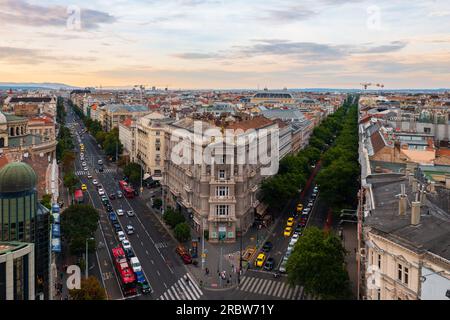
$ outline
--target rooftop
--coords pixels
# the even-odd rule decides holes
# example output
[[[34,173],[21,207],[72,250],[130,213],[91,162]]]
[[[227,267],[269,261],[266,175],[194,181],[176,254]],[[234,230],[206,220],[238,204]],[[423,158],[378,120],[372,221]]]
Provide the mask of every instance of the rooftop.
[[[381,174],[369,176],[366,181],[371,184],[375,203],[375,209],[371,211],[370,215],[366,217],[364,223],[366,227],[370,226],[375,233],[381,234],[385,237],[409,249],[419,253],[427,252],[427,251],[450,260],[450,213],[440,207],[438,199],[441,197],[441,192],[447,192],[447,190],[438,189],[436,194],[426,195],[425,200],[421,206],[421,212],[420,223],[417,225],[411,225],[411,201],[415,201],[415,195],[413,194],[407,178],[402,174]],[[404,184],[408,198],[408,203],[406,215],[400,216],[398,212],[399,202],[397,195],[401,194],[401,185]]]
[[[0,255],[6,254],[23,248],[29,245],[29,243],[20,242],[14,241],[10,241],[8,242],[0,242]]]

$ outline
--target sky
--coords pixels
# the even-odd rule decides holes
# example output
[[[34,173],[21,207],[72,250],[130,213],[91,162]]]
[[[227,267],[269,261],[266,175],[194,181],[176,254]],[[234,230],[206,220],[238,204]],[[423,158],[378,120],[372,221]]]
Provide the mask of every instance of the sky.
[[[291,88],[359,88],[362,82],[383,83],[386,89],[411,88],[450,88],[450,1],[444,0],[258,0],[49,0],[0,0],[0,82],[55,82],[84,87],[115,87],[139,85],[184,89]]]

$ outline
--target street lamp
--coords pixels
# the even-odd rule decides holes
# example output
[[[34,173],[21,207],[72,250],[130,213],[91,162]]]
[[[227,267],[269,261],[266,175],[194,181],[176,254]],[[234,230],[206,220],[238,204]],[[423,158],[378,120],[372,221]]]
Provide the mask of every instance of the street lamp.
[[[90,240],[94,240],[94,238],[92,237],[88,238],[86,238],[86,245],[85,262],[85,278],[88,279],[88,241]]]

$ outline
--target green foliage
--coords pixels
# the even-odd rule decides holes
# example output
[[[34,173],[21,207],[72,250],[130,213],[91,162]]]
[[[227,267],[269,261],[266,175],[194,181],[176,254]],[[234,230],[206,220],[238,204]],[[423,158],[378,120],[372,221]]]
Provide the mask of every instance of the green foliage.
[[[116,159],[116,151],[119,156],[121,154],[123,150],[123,146],[119,139],[119,135],[118,128],[114,128],[114,129],[107,133],[104,140],[102,145],[106,155],[112,158],[113,161],[117,160]]]
[[[140,164],[134,163],[130,163],[126,165],[123,170],[125,176],[127,176],[129,180],[132,184],[139,184],[141,179],[141,171],[142,169]]]
[[[159,198],[155,198],[153,201],[153,207],[159,209],[162,207],[162,200]]]
[[[61,126],[59,130],[58,139],[58,143],[56,149],[56,155],[58,160],[61,160],[63,155],[65,151],[71,151],[74,147],[73,139],[72,139],[70,131],[67,127]]]
[[[75,188],[80,182],[79,178],[75,175],[73,171],[71,171],[64,174],[63,183],[64,181],[64,186],[70,190],[70,192],[72,192],[76,189]]]
[[[178,211],[176,211],[171,208],[167,208],[163,216],[164,221],[172,228],[175,228],[175,226],[181,223],[185,222],[185,217]]]
[[[70,205],[61,216],[61,228],[69,244],[69,247],[72,254],[78,254],[84,252],[86,243],[86,239],[93,237],[98,225],[99,214],[96,209],[89,205]],[[95,241],[89,241],[90,248],[95,248]]]
[[[51,194],[44,194],[41,199],[40,203],[46,207],[46,208],[51,209],[51,196],[52,198]]]
[[[62,127],[65,123],[66,111],[65,111],[63,98],[62,97],[58,97],[57,100],[57,118],[56,116],[57,123],[59,123]]]
[[[189,226],[186,222],[182,222],[182,223],[177,224],[174,229],[174,234],[177,240],[181,242],[184,242],[190,239],[191,237],[191,231]]]
[[[332,234],[327,233],[315,227],[312,227],[307,229],[299,239],[287,263],[287,267],[288,281],[294,285],[302,285],[307,293],[320,296],[323,300],[336,299],[349,299],[351,295],[349,283],[349,278],[345,266],[345,251],[339,238]]]
[[[89,276],[88,279],[83,278],[81,281],[81,289],[73,289],[69,290],[69,295],[71,300],[106,300],[106,294],[104,289],[101,285],[97,278],[93,276]]]

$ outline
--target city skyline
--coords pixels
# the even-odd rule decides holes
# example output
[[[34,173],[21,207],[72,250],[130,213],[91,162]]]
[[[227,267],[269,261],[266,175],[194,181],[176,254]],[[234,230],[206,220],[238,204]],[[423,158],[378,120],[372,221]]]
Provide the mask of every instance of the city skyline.
[[[134,84],[181,89],[217,88],[222,89],[249,88],[360,88],[360,82],[384,83],[386,89],[421,88],[446,88],[449,81],[450,43],[449,26],[450,4],[443,1],[377,1],[376,5],[370,1],[347,0],[337,1],[324,0],[316,1],[216,1],[199,0],[169,1],[79,1],[73,3],[51,0],[42,1],[9,0],[0,2],[0,25],[6,31],[0,43],[0,82],[60,82],[75,86],[129,86]]]

